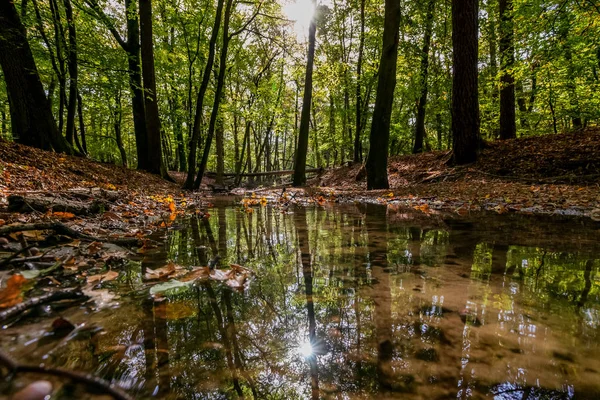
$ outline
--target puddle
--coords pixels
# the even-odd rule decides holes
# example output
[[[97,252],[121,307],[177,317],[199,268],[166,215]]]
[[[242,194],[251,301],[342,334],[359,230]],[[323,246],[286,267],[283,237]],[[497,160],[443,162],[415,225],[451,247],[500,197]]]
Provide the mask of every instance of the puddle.
[[[426,217],[375,205],[344,205],[327,207],[291,208],[284,213],[272,207],[254,207],[252,214],[232,206],[211,208],[209,220],[192,218],[177,222],[158,247],[134,258],[125,271],[94,294],[95,301],[59,312],[79,328],[66,338],[47,338],[46,330],[57,315],[30,317],[2,331],[1,346],[21,362],[58,366],[93,373],[123,387],[136,398],[195,399],[259,398],[402,399],[494,398],[499,399],[589,399],[600,398],[600,233],[598,224],[510,216],[461,218]],[[144,271],[161,267],[171,262],[186,267],[206,265],[218,253],[223,267],[237,263],[255,272],[240,291],[209,279],[168,291],[153,300],[149,295]],[[86,398],[81,388],[65,385],[59,398]]]

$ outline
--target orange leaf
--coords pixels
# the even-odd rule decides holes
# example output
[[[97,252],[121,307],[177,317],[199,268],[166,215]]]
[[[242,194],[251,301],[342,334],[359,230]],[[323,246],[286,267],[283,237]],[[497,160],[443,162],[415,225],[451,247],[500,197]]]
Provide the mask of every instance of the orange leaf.
[[[75,215],[73,213],[65,212],[53,212],[52,215],[60,219],[71,219],[75,218]]]
[[[169,205],[169,209],[171,212],[175,212],[176,210],[176,206],[174,202],[170,202]]]
[[[7,282],[6,288],[0,292],[0,308],[7,308],[17,304],[21,303],[23,295],[21,289],[24,283],[28,280],[19,274],[15,274],[10,277]]]

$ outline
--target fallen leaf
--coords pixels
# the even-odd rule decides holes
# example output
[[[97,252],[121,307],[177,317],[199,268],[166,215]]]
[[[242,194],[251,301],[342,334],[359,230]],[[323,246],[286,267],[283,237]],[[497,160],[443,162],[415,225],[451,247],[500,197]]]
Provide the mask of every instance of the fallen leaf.
[[[19,274],[14,274],[8,279],[6,283],[6,287],[0,292],[0,308],[7,308],[22,302],[22,298],[23,294],[21,288],[22,290],[23,285],[27,282],[26,278]]]
[[[114,280],[115,279],[119,276],[119,273],[111,270],[104,274],[100,274],[89,276],[87,277],[87,281],[89,284],[93,284],[97,282],[110,281]]]

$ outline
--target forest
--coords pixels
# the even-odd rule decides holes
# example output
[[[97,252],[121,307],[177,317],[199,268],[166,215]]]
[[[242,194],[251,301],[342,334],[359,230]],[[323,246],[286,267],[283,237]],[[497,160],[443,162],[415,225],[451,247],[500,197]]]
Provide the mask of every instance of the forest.
[[[596,0],[0,0],[0,400],[261,399],[599,399],[600,390],[600,5]]]
[[[379,2],[370,0],[313,2],[309,1],[150,1],[106,2],[95,0],[2,2],[0,105],[2,135],[17,142],[147,171],[167,177],[169,171],[186,172],[185,189],[198,188],[204,171],[213,171],[221,183],[223,173],[240,174],[337,166],[363,162],[381,177],[387,156],[453,148],[457,164],[474,161],[481,141],[554,134],[596,125],[599,119],[600,9],[594,1],[473,1]],[[388,182],[369,173],[369,186],[384,188]],[[293,182],[305,183],[304,171],[299,171]]]

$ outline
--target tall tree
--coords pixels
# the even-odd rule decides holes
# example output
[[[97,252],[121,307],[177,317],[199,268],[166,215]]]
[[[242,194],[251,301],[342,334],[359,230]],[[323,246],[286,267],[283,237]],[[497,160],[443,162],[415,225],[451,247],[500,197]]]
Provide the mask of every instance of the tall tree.
[[[188,158],[188,171],[184,187],[186,189],[192,189],[196,186],[194,180],[197,160],[196,159],[198,143],[200,138],[200,131],[202,120],[203,105],[204,99],[209,83],[214,61],[215,49],[218,37],[221,21],[224,0],[218,0],[215,18],[209,42],[209,50],[207,59],[202,77],[201,85],[197,96],[195,113],[191,139],[190,140]]]
[[[478,72],[477,68],[478,56],[478,0],[452,0],[452,25],[453,63],[452,112],[453,162],[457,164],[466,164],[476,161],[480,148],[478,89]]]
[[[147,156],[148,164],[145,170],[166,178],[168,174],[162,158],[161,135],[161,123],[159,115],[155,76],[154,53],[152,18],[152,5],[151,0],[139,0],[139,6],[142,70],[144,89],[144,101],[146,114],[147,142]]]
[[[0,65],[4,74],[10,109],[12,133],[15,140],[23,144],[48,150],[53,150],[60,152],[72,153],[72,148],[59,132],[52,114],[51,106],[44,91],[25,31],[14,4],[12,0],[0,0]]]
[[[420,77],[420,96],[418,102],[415,135],[415,139],[413,149],[413,153],[419,153],[423,151],[424,140],[425,136],[425,122],[428,88],[429,52],[432,34],[435,6],[436,0],[429,0],[426,14],[425,27],[421,56]]]
[[[499,45],[501,65],[501,71],[500,110],[500,139],[509,139],[516,138],[516,121],[515,98],[515,87],[513,70],[515,58],[514,51],[514,45],[513,8],[513,4],[512,0],[499,0],[500,26],[500,36]]]
[[[303,102],[300,120],[300,124],[294,167],[293,186],[297,187],[305,185],[306,181],[306,163],[308,147],[309,135],[310,116],[312,99],[312,92],[313,70],[316,35],[316,10],[312,18],[309,26],[308,37],[308,49],[305,76]],[[313,0],[313,4],[316,9],[316,1]]]
[[[194,190],[199,188],[208,163],[208,160],[215,131],[218,117],[220,104],[222,97],[226,69],[227,67],[227,55],[229,44],[231,38],[229,34],[229,25],[233,4],[233,0],[227,0],[225,10],[222,45],[219,63],[219,70],[217,78],[217,85],[214,98],[213,106],[209,123],[208,131],[201,161],[196,179],[194,183]]]
[[[387,172],[387,165],[390,129],[390,123],[396,79],[396,72],[399,36],[400,10],[400,0],[385,0],[385,8],[383,38],[383,45],[379,70],[378,83],[370,135],[370,146],[366,164],[367,180],[367,190],[389,188]]]
[[[150,166],[150,162],[148,158],[148,142],[145,111],[144,94],[142,79],[140,57],[140,35],[137,6],[135,0],[125,0],[125,9],[127,33],[127,41],[123,39],[117,29],[113,20],[102,9],[97,0],[85,0],[90,7],[94,12],[97,19],[104,23],[121,47],[127,53],[129,83],[131,94],[131,98],[137,157],[138,158],[137,169],[149,170]]]
[[[365,4],[366,0],[360,0],[360,32],[357,65],[357,70],[356,77],[357,75],[356,92],[356,120],[354,144],[354,156],[353,160],[355,163],[362,162],[362,144],[361,137],[363,129],[362,119],[363,121],[362,96],[361,82],[362,76],[362,69],[364,49],[365,39]]]

